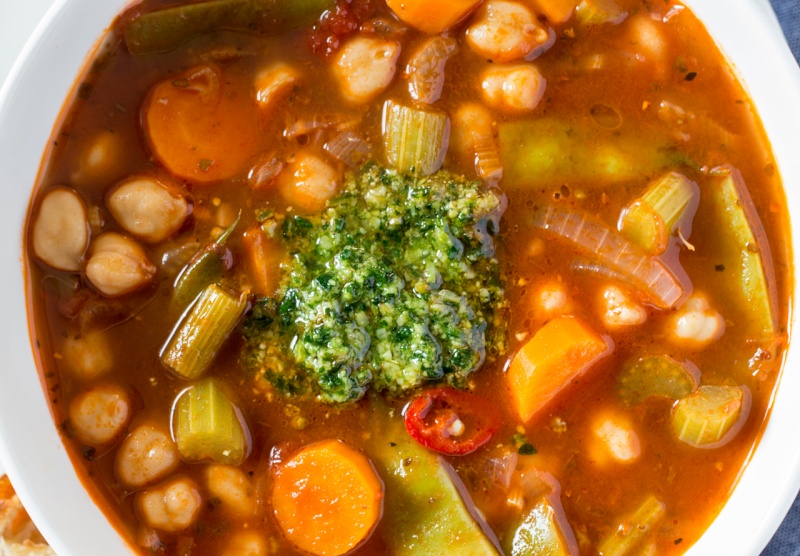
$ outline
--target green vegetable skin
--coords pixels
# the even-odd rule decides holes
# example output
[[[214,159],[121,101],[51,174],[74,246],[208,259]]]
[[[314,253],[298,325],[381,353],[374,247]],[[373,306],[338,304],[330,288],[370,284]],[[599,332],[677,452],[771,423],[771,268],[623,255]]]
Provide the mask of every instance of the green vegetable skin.
[[[538,185],[544,183],[582,181],[599,185],[639,180],[644,175],[679,162],[680,156],[677,152],[670,150],[668,142],[656,143],[649,136],[635,135],[618,130],[610,131],[595,125],[589,120],[572,124],[549,118],[540,118],[502,124],[499,128],[499,141],[501,158],[504,170],[503,183],[505,187],[518,187],[530,185],[533,180]]]
[[[542,496],[525,515],[522,521],[504,547],[508,556],[568,556],[578,553],[564,537],[561,531],[561,525],[553,505],[550,501],[548,496]]]
[[[194,38],[210,32],[221,30],[241,31],[269,36],[279,34],[296,27],[311,23],[324,11],[333,7],[335,0],[213,0],[145,13],[131,21],[124,30],[124,38],[131,54],[140,55],[167,52]]]
[[[426,178],[414,178],[370,164],[346,182],[342,192],[321,215],[307,218],[289,217],[283,222],[283,237],[291,257],[277,300],[262,299],[244,326],[245,345],[242,358],[244,367],[285,394],[313,393],[326,403],[348,402],[362,397],[370,385],[399,394],[428,382],[443,381],[457,386],[482,365],[485,356],[505,351],[504,296],[492,236],[505,203],[497,192],[443,171]]]
[[[777,332],[777,287],[770,249],[764,228],[740,173],[732,167],[725,166],[713,169],[711,173],[717,177],[701,191],[701,202],[707,205],[717,225],[715,229],[720,236],[721,258],[714,262],[723,264],[725,271],[719,274],[720,282],[717,286],[735,299],[737,305],[745,308],[747,317],[738,324],[747,336],[757,339],[769,339]]]
[[[622,520],[608,537],[602,541],[598,548],[598,555],[603,556],[633,556],[640,545],[666,514],[666,505],[653,496],[650,496],[630,515]]]
[[[413,556],[447,554],[457,554],[461,556],[498,556],[497,543],[490,539],[469,512],[462,496],[466,491],[454,471],[442,458],[419,445],[407,433],[399,416],[390,417],[380,401],[373,404],[374,417],[370,420],[374,425],[368,453],[385,485],[384,529],[390,552],[396,556]]]

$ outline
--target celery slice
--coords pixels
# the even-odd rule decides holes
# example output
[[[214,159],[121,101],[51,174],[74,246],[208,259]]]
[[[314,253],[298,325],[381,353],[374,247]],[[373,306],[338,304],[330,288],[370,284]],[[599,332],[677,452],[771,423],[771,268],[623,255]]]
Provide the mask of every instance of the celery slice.
[[[666,355],[644,357],[628,363],[623,368],[617,378],[617,393],[625,405],[632,406],[636,405],[650,397],[663,397],[675,400],[681,399],[691,394],[696,385],[696,378],[685,366]]]
[[[520,524],[504,544],[505,553],[511,556],[570,556],[577,553],[574,538],[569,539],[562,533],[562,527],[569,527],[565,520],[560,518],[554,504],[550,501],[549,496],[543,496],[528,510]]]
[[[586,25],[596,25],[604,23],[619,24],[627,17],[627,12],[621,8],[615,0],[582,0],[575,8],[576,19],[580,22]]]
[[[629,554],[633,554],[633,550],[642,542],[664,516],[666,512],[666,506],[654,496],[650,496],[629,516],[621,521],[615,528],[613,533],[604,539],[598,547],[598,555],[603,556],[625,556]]]
[[[700,387],[695,393],[678,401],[672,411],[672,426],[679,440],[697,448],[715,448],[728,442],[738,431],[749,412],[749,390],[742,386],[719,386],[708,385]]]
[[[206,461],[210,460],[218,464],[240,465],[248,454],[248,432],[236,408],[220,385],[215,379],[205,379],[183,391],[176,401],[173,416],[173,432],[178,450],[184,460],[191,462]]]
[[[290,2],[279,0],[211,0],[143,13],[128,23],[124,30],[125,42],[130,52],[135,55],[153,54],[169,51],[194,38],[210,32],[224,29],[259,34],[269,36],[283,33],[293,28],[313,22],[325,10],[333,7],[335,0],[294,0]]]
[[[724,166],[712,170],[712,175],[719,176],[703,190],[704,202],[708,203],[712,217],[716,225],[715,229],[720,238],[720,258],[714,261],[725,269],[720,275],[719,287],[735,300],[735,305],[744,308],[746,316],[738,320],[746,335],[758,339],[768,339],[776,333],[778,312],[777,301],[777,288],[770,248],[763,225],[740,173],[732,167]]]
[[[670,235],[683,220],[690,220],[696,210],[699,198],[699,190],[696,184],[678,172],[670,172],[652,184],[642,196],[631,203],[624,209],[619,219],[618,228],[626,237],[652,255],[660,255],[666,250]],[[689,237],[690,221],[682,230],[684,237]]]
[[[450,125],[448,116],[442,112],[407,107],[389,100],[383,106],[383,138],[388,163],[400,172],[423,176],[436,172],[442,165],[449,141]]]
[[[207,370],[219,350],[243,315],[247,307],[247,295],[232,292],[217,284],[212,284],[203,291],[183,316],[162,350],[161,361],[168,368],[181,377],[190,380],[198,378]]]

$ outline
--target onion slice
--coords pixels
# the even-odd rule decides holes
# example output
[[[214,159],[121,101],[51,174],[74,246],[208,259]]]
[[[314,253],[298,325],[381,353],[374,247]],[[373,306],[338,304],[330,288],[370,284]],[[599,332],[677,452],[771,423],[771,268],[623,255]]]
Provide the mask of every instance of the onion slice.
[[[589,215],[571,212],[550,206],[544,209],[537,209],[532,216],[534,226],[551,232],[573,243],[587,254],[590,258],[627,278],[631,284],[643,293],[652,304],[661,309],[673,308],[691,292],[691,285],[688,281],[679,279],[660,259],[649,256],[623,237],[615,230],[593,219]]]

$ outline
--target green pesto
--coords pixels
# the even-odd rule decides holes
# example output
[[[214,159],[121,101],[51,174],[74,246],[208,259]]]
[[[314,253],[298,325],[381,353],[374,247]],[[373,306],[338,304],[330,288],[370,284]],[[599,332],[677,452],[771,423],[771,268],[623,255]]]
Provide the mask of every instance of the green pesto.
[[[244,346],[242,356],[245,367],[266,379],[276,389],[288,395],[312,394],[325,403],[340,403],[361,399],[371,384],[378,389],[398,394],[431,381],[463,386],[468,375],[481,367],[486,357],[506,351],[506,333],[503,315],[506,306],[498,262],[494,257],[494,240],[505,204],[502,194],[479,183],[443,171],[418,179],[370,163],[349,179],[322,214],[310,217],[286,216],[282,221],[282,235],[291,256],[277,299],[261,299],[243,325]]]

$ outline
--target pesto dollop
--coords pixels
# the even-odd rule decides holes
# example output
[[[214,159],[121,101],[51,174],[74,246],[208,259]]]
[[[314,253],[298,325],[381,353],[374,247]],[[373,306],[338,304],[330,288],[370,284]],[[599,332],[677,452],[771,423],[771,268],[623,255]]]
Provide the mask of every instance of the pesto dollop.
[[[433,380],[463,386],[467,376],[481,367],[487,355],[505,352],[504,294],[493,240],[506,202],[498,191],[443,170],[424,178],[413,178],[371,163],[348,179],[340,194],[328,203],[326,211],[314,217],[284,216],[279,230],[291,256],[277,298],[261,298],[243,325],[244,347],[242,357],[244,365],[285,395],[314,394],[323,402],[338,403],[361,399],[370,385],[397,394]]]

